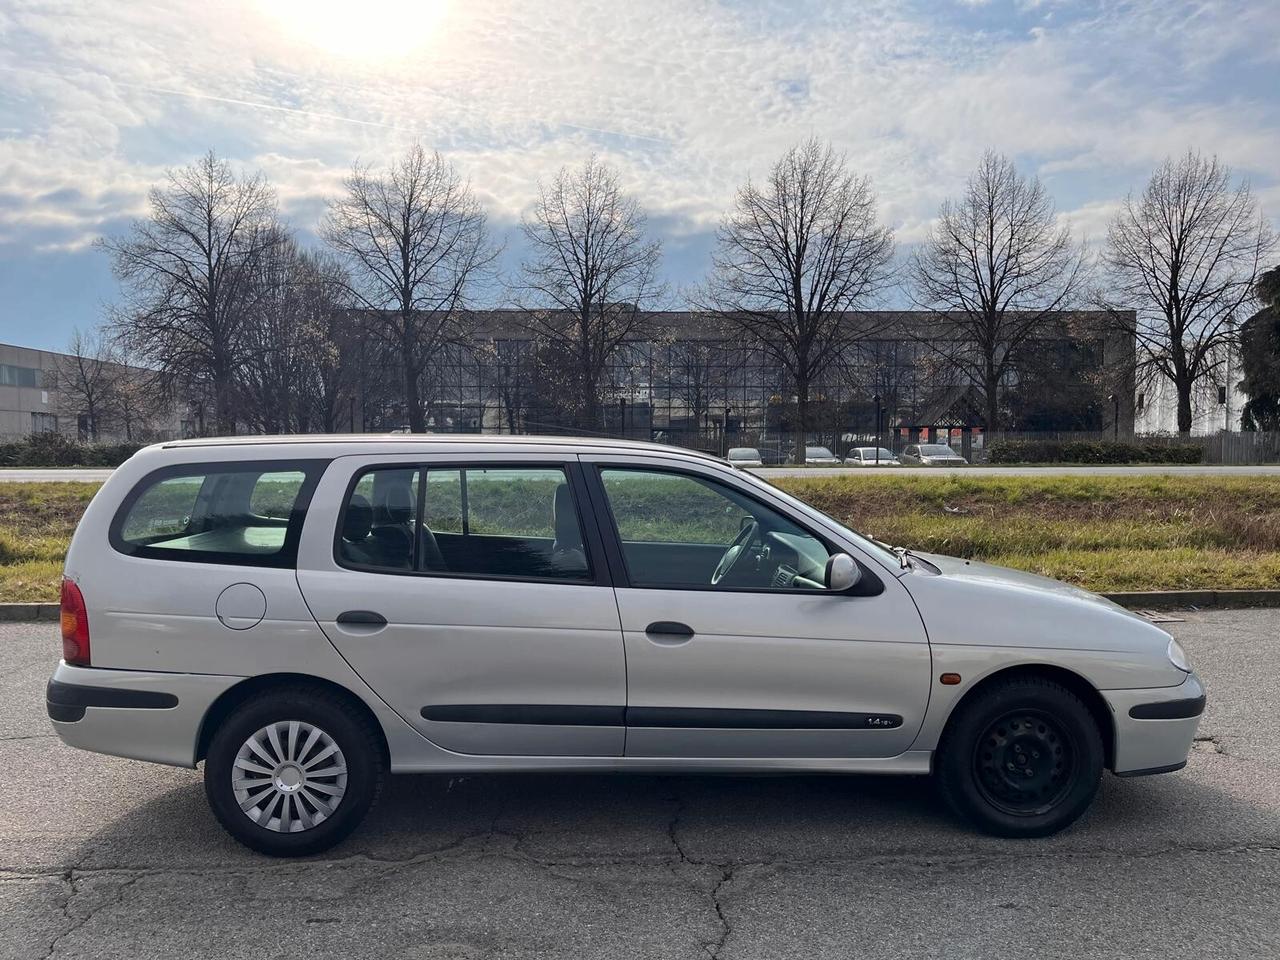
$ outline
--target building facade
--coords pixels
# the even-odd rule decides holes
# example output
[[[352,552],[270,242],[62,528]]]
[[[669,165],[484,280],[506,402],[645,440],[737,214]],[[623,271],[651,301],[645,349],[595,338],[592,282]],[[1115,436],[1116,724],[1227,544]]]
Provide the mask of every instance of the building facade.
[[[105,405],[95,421],[86,410],[77,390],[69,385],[74,379],[72,372],[76,358],[66,354],[0,343],[0,439],[17,439],[39,433],[57,432],[75,439],[110,441],[131,439],[167,439],[181,436],[183,432],[182,411],[176,403],[154,403],[154,397],[145,396],[146,410],[132,415],[125,406],[129,393],[144,394],[151,390],[152,371],[113,363],[103,364],[119,402]]]
[[[515,311],[486,311],[474,316],[472,341],[441,348],[424,374],[421,392],[427,399],[428,429],[438,432],[534,433],[595,432],[640,439],[656,439],[716,452],[735,445],[775,448],[795,432],[798,420],[795,382],[764,346],[746,341],[704,315],[681,311],[650,314],[610,357],[600,388],[600,415],[593,425],[584,426],[564,402],[565,384],[556,377],[556,362],[525,332]],[[960,450],[982,445],[986,428],[984,406],[975,389],[946,358],[956,352],[936,339],[928,312],[851,312],[845,321],[858,331],[811,386],[806,434],[810,440],[840,448],[878,438],[895,448],[920,439],[950,441]],[[1134,429],[1134,347],[1101,312],[1076,312],[1045,324],[1037,338],[1024,348],[1001,382],[1000,405],[1004,429],[1023,431],[1112,431],[1131,436]],[[361,387],[350,409],[350,430],[405,429],[406,419],[394,389],[395,375],[388,369]]]

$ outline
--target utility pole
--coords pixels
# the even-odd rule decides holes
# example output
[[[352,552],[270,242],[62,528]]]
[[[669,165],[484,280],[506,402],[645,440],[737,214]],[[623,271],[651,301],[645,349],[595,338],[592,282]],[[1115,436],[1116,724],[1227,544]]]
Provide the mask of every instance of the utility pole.
[[[878,392],[874,397],[875,407],[875,430],[876,442],[875,461],[877,466],[879,465],[882,428],[882,400],[881,396]]]

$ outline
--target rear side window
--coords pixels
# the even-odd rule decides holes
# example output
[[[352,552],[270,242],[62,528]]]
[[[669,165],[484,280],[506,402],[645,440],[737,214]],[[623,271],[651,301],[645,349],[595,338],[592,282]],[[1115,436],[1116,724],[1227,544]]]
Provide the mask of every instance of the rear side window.
[[[558,466],[538,467],[520,465],[507,467],[377,467],[360,474],[350,491],[336,538],[336,558],[342,565],[376,571],[516,579],[588,581],[593,574],[586,554],[577,508],[565,470]]]
[[[295,565],[298,539],[312,491],[324,465],[319,461],[272,463],[206,464],[172,467],[148,475],[127,497],[113,521],[110,533],[111,545],[121,553],[145,558],[282,567]]]

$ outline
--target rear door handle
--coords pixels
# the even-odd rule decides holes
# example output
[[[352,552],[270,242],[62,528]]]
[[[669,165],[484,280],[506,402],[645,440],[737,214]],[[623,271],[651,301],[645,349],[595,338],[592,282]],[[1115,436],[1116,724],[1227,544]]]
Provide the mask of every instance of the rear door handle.
[[[662,643],[679,643],[687,641],[693,638],[695,631],[689,626],[681,622],[669,621],[656,621],[649,624],[645,630],[646,636],[655,642]]]
[[[364,610],[353,610],[340,613],[335,620],[339,625],[372,628],[378,628],[385,627],[388,622],[382,615],[372,611]]]

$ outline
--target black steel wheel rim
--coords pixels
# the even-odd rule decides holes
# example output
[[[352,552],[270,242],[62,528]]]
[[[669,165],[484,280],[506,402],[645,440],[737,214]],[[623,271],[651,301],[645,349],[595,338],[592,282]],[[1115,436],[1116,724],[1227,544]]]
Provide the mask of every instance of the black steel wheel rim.
[[[984,798],[996,808],[1009,815],[1027,817],[1042,815],[1052,810],[1067,794],[1074,780],[1078,754],[1073,737],[1060,722],[1042,710],[1022,709],[1004,713],[988,724],[975,744],[973,760],[975,781]]]

